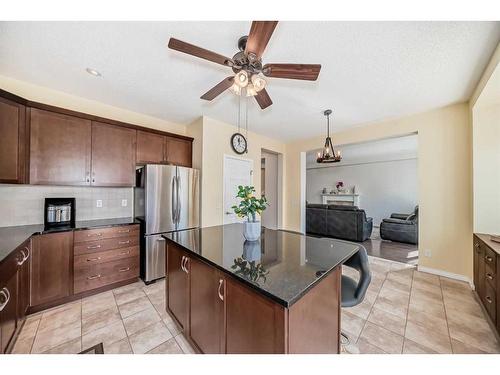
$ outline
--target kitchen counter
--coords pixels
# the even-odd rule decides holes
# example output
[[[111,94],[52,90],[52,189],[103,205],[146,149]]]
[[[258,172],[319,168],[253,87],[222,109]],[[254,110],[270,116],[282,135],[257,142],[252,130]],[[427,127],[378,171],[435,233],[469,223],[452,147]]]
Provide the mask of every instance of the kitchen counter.
[[[477,233],[474,234],[479,238],[498,255],[500,255],[500,243],[495,241],[491,240],[491,235],[487,234]]]
[[[218,226],[183,231],[162,235],[168,240],[172,241],[200,259],[237,278],[255,290],[287,308],[291,306],[333,270],[358,251],[362,245],[334,239],[317,238],[280,230],[274,230],[263,228],[261,239],[255,242],[246,242],[243,236],[243,224],[231,224],[230,225]]]
[[[43,224],[6,227],[0,227],[0,262],[10,254],[14,250],[31,236],[56,232],[67,231],[80,230],[104,227],[108,227],[139,223],[133,218],[129,217],[127,218],[117,218],[81,221],[77,221],[74,228],[66,227],[56,228],[45,230]]]

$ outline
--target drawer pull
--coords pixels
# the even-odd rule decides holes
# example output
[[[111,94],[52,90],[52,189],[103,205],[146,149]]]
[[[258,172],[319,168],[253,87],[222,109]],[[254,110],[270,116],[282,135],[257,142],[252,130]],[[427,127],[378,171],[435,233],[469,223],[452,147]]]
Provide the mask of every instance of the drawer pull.
[[[487,302],[491,304],[493,302],[491,297],[487,296],[484,298],[488,301]]]
[[[101,275],[99,274],[97,275],[87,277],[88,280],[91,280],[96,279],[101,277]]]
[[[24,263],[27,258],[26,254],[25,254],[24,250],[20,250],[19,257],[18,255],[17,265],[20,266]]]
[[[220,300],[224,301],[224,296],[222,292],[221,294],[221,288],[222,288],[224,284],[224,281],[225,280],[221,279],[219,281],[218,291],[218,295],[220,299]]]
[[[2,297],[6,300],[0,304],[0,311],[2,311],[8,303],[10,299],[10,294],[9,290],[5,287],[0,290],[0,296],[4,296]]]
[[[492,262],[493,260],[493,258],[489,256],[486,256],[485,259],[487,262]]]
[[[101,257],[97,257],[95,258],[89,258],[88,257],[87,262],[91,262],[101,260]]]
[[[127,241],[120,241],[117,243],[121,245],[124,244],[129,244],[130,242],[130,240],[125,240]]]
[[[124,267],[126,268],[122,268],[117,271],[121,272],[125,272],[130,270],[130,267]]]
[[[120,255],[126,255],[130,254],[130,251],[123,251],[125,252],[121,252]]]
[[[475,243],[474,246],[475,248],[479,248],[479,243]]]
[[[101,234],[103,233],[98,232],[100,233],[95,233],[87,234],[87,237],[98,236],[98,237],[103,235]]]
[[[119,230],[118,233],[129,233],[130,231],[130,229],[125,229],[127,230]]]
[[[489,280],[493,280],[494,278],[492,274],[488,273],[487,272],[486,276]]]
[[[90,245],[92,246],[87,246],[87,249],[97,249],[101,248],[101,245]]]

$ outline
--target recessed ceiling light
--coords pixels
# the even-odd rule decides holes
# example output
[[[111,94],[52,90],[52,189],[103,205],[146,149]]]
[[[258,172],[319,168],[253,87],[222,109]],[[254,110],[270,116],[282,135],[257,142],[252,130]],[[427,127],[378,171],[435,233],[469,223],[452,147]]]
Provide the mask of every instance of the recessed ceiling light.
[[[94,69],[90,68],[86,68],[86,72],[94,76],[99,77],[101,76],[101,73],[98,71]]]

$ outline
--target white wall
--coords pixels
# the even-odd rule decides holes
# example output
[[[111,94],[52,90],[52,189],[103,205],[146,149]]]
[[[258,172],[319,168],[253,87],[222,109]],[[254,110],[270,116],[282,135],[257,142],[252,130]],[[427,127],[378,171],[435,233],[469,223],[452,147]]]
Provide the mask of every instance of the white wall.
[[[418,201],[417,194],[417,158],[407,160],[400,160],[324,168],[308,169],[307,174],[306,199],[310,203],[321,203],[321,192],[323,188],[332,189],[337,181],[343,181],[346,186],[356,185],[357,192],[360,196],[360,208],[364,209],[368,217],[373,217],[375,227],[380,225],[383,218],[388,217],[394,212],[406,213],[411,212]]]
[[[72,197],[76,198],[76,221],[112,218],[127,217],[133,216],[133,188],[110,188],[76,187],[48,186],[30,185],[0,185],[0,227],[20,225],[41,224],[44,222],[44,198],[49,197]],[[121,206],[121,199],[127,199],[127,204],[126,208]],[[96,207],[96,200],[102,200],[102,207]]]

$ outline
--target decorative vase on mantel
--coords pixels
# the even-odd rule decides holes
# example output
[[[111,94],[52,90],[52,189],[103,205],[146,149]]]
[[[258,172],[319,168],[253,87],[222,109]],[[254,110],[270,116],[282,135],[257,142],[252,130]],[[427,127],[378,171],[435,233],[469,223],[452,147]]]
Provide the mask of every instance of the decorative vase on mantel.
[[[252,186],[238,186],[238,191],[236,197],[240,199],[239,205],[232,206],[232,208],[239,218],[247,218],[243,225],[244,225],[243,235],[247,241],[256,241],[260,238],[261,230],[261,222],[257,220],[257,215],[260,215],[266,208],[268,204],[265,197],[257,198],[254,195],[256,189]]]

